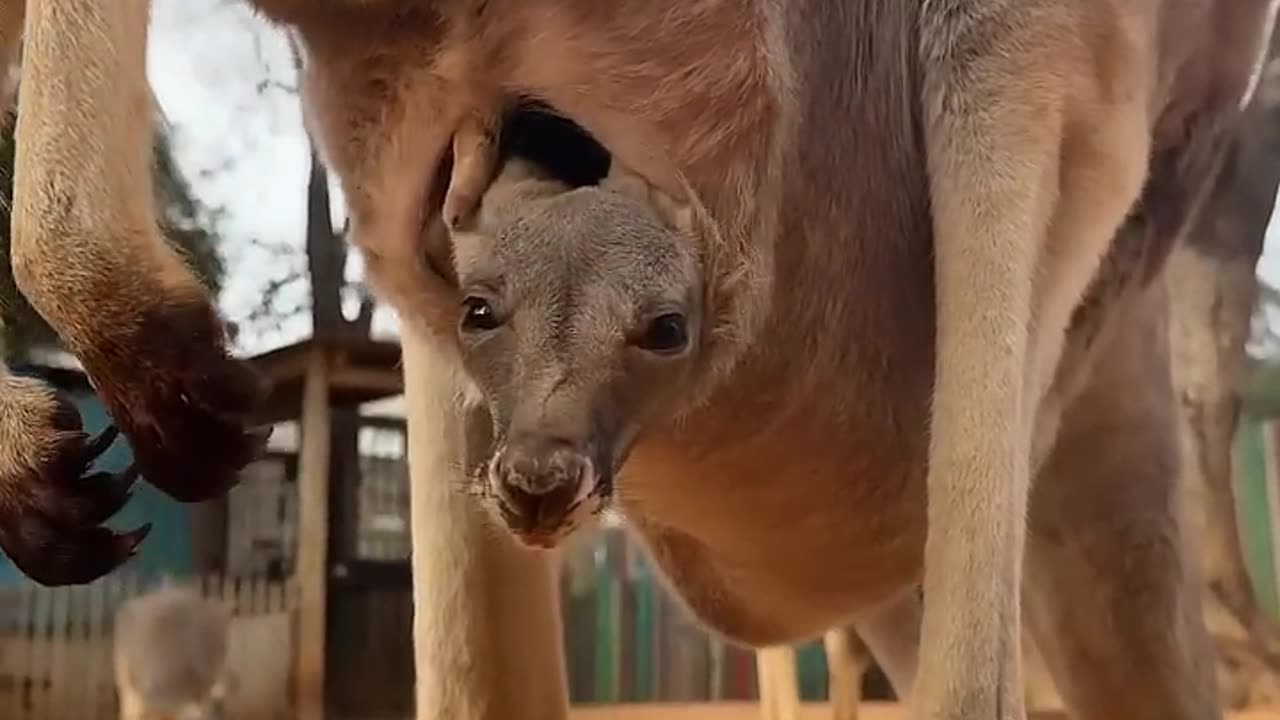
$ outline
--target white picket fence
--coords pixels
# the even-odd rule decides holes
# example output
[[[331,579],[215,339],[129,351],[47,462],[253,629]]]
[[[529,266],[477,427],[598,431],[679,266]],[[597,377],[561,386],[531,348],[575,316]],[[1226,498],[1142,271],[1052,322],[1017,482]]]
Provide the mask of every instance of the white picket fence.
[[[141,581],[136,575],[115,574],[84,587],[44,588],[29,583],[0,591],[0,717],[28,720],[110,720],[117,717],[112,655],[112,626],[115,613],[123,602],[150,589],[157,581]],[[200,586],[206,596],[223,600],[234,611],[229,640],[231,686],[226,707],[229,720],[280,720],[291,717],[290,675],[293,652],[292,629],[293,595],[285,583],[260,579],[209,576],[186,581]]]

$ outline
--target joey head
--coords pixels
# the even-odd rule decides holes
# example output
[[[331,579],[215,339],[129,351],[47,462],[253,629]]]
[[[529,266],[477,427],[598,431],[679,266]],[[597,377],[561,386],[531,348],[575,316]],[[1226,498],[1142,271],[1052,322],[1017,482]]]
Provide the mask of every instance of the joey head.
[[[492,422],[492,451],[474,474],[508,528],[527,545],[551,547],[587,516],[603,509],[612,494],[614,476],[649,420],[670,411],[697,361],[703,321],[702,271],[697,247],[679,212],[648,188],[615,171],[598,186],[571,188],[549,178],[524,160],[509,160],[484,196],[474,216],[453,226],[453,264],[461,303],[456,332],[464,367],[480,391]]]

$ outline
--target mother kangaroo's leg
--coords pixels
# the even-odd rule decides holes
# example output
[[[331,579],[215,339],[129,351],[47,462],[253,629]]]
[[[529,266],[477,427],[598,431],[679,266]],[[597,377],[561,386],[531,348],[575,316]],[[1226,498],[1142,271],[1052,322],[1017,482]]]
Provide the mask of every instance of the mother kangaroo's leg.
[[[149,0],[28,0],[16,134],[11,260],[18,287],[82,362],[110,414],[128,438],[142,476],[178,501],[196,501],[216,496],[236,482],[238,470],[257,455],[267,435],[246,428],[264,388],[250,367],[229,357],[222,322],[207,291],[157,229],[151,168],[155,112],[144,71]]]
[[[417,717],[421,720],[563,720],[569,715],[554,555],[521,549],[504,529],[492,526],[476,500],[464,492],[464,421],[461,403],[462,383],[456,361],[407,322],[402,328],[409,452],[414,602],[414,631]]]
[[[1091,382],[1066,410],[1055,447],[1037,481],[1031,504],[1025,594],[1030,627],[1067,707],[1077,720],[1213,720],[1220,718],[1212,651],[1203,622],[1194,557],[1187,553],[1178,507],[1176,410],[1169,368],[1163,288],[1156,286],[1133,307],[1116,308],[1125,314],[1100,342]]]
[[[1064,330],[1111,239],[1141,188],[1147,164],[1152,19],[1150,6],[1124,6],[1106,18],[1079,18],[1089,3],[1034,0],[1015,2],[927,0],[920,5],[924,127],[933,212],[937,317],[936,370],[930,430],[921,664],[912,695],[913,720],[1013,720],[1024,716],[1020,655],[1020,593],[1033,418],[1059,360]]]

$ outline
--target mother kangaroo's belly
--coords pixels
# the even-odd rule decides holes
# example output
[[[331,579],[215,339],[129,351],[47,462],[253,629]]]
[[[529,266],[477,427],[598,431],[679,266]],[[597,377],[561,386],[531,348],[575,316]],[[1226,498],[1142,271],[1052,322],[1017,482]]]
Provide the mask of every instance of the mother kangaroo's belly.
[[[769,438],[707,452],[692,452],[687,444],[637,447],[618,481],[617,496],[625,514],[676,591],[705,624],[735,639],[757,645],[794,641],[816,634],[918,580],[925,534],[925,505],[922,464],[889,460],[895,454],[880,446],[875,453],[820,450],[821,440],[801,433],[797,439]]]

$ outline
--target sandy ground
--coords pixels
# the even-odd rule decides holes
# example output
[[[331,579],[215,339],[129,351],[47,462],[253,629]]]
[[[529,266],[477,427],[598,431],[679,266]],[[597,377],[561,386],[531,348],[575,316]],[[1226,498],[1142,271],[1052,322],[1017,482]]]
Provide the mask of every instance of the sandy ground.
[[[726,703],[720,704],[686,705],[670,704],[579,706],[572,712],[572,720],[761,720],[759,705],[752,703]],[[903,708],[893,705],[869,704],[860,712],[858,720],[906,720],[906,714]],[[803,707],[799,720],[830,720],[830,712],[825,704],[810,704]],[[1280,720],[1280,711],[1274,712],[1255,712],[1233,715],[1230,720]],[[1032,720],[1058,720],[1065,716],[1055,715],[1036,715]]]

